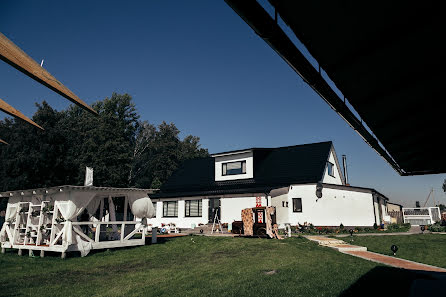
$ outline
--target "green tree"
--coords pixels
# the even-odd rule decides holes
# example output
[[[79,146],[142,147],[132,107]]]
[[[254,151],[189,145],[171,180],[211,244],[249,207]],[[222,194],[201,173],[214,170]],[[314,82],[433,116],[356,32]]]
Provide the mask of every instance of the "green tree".
[[[127,94],[114,94],[110,97],[95,103],[91,106],[98,112],[98,116],[94,116],[73,105],[66,110],[60,111],[53,109],[45,102],[38,104],[33,120],[46,129],[42,132],[19,120],[11,119],[0,120],[0,135],[11,145],[0,145],[0,191],[56,186],[66,184],[83,185],[86,165],[94,168],[94,185],[99,186],[159,188],[182,162],[192,158],[208,156],[207,150],[200,147],[198,137],[190,135],[181,140],[179,136],[180,132],[173,123],[168,124],[164,122],[157,127],[147,122],[141,122],[131,97]]]
[[[146,188],[150,187],[155,188],[159,188],[170,176],[178,167],[184,161],[192,158],[205,157],[209,155],[206,149],[201,148],[198,137],[190,135],[181,140],[179,136],[180,132],[176,126],[172,123],[168,124],[163,121],[157,128],[145,122],[140,125],[140,129],[137,138],[134,156],[135,156],[131,179],[133,185],[137,187]]]
[[[135,143],[135,136],[139,125],[138,121],[139,117],[131,98],[128,94],[121,95],[114,93],[111,97],[95,103],[91,106],[97,111],[99,116],[95,117],[83,112],[79,107],[75,106],[70,107],[62,124],[71,136],[70,141],[69,158],[68,162],[72,164],[74,169],[73,173],[76,184],[82,184],[84,179],[86,165],[94,168],[94,185],[103,186],[125,187],[129,186],[128,179],[130,169],[132,165],[133,155],[133,150]]]
[[[58,124],[63,114],[53,109],[45,101],[41,105],[37,103],[37,110],[32,119],[43,127],[44,131],[36,129],[21,121],[11,120],[7,119],[0,123],[2,135],[6,135],[11,145],[1,146],[0,151],[1,190],[12,190],[43,187],[58,184],[64,184],[68,182],[65,172],[66,168],[65,159],[67,151],[67,134],[62,130]]]

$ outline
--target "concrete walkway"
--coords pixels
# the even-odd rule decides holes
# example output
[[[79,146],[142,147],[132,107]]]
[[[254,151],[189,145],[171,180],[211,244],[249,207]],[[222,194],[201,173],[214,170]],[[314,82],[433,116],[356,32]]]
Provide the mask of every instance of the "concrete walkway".
[[[406,269],[411,270],[423,271],[436,272],[446,272],[446,269],[438,267],[407,260],[390,256],[380,254],[368,251],[346,251],[342,253],[344,253],[371,261],[388,265],[393,267]]]
[[[326,246],[337,250],[343,253],[347,254],[371,261],[391,266],[393,267],[406,269],[411,270],[433,272],[446,272],[446,269],[399,258],[384,255],[368,251],[366,247],[357,246],[349,244],[341,240],[335,238],[331,238],[324,236],[306,236],[306,238],[317,243],[322,246]]]

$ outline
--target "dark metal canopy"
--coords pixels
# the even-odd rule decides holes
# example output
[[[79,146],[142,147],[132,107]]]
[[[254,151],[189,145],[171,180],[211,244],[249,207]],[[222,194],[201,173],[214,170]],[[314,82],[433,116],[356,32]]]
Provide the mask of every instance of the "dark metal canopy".
[[[445,78],[446,50],[444,39],[446,35],[446,22],[440,2],[391,1],[381,2],[346,1],[297,1],[269,0],[276,14],[288,25],[345,97],[360,117],[355,116],[343,99],[337,95],[319,72],[297,48],[283,31],[274,18],[256,0],[225,0],[253,29],[263,39],[379,154],[401,175],[446,173],[446,148],[442,144],[445,133],[444,116],[446,112],[443,87]]]

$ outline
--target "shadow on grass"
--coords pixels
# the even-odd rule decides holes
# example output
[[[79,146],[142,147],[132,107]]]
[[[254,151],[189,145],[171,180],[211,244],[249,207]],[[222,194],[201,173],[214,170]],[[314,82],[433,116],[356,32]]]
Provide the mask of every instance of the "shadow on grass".
[[[127,250],[137,248],[142,246],[134,246],[124,247],[126,246],[121,247],[104,249],[92,249],[86,257],[96,254],[100,254],[108,252],[112,250],[114,251],[121,250]],[[61,257],[61,252],[45,251],[45,257],[50,257],[54,258]],[[66,253],[66,258],[74,258],[81,257],[80,252],[75,251],[71,251]],[[157,237],[157,244],[164,244],[175,237],[169,238],[165,238]],[[14,254],[18,255],[18,249],[9,248],[5,250],[5,254],[10,255]],[[22,257],[29,257],[29,249],[22,249]],[[32,257],[36,258],[40,258],[40,250],[33,250],[33,255]],[[151,237],[145,237],[145,245],[155,245],[151,243]]]
[[[390,296],[394,297],[421,296],[427,296],[425,295],[413,294],[426,288],[432,294],[438,293],[435,295],[440,297],[444,290],[443,286],[438,286],[446,276],[444,273],[435,273],[415,271],[383,266],[379,266],[374,268],[360,278],[346,290],[339,295],[343,297],[352,296]]]

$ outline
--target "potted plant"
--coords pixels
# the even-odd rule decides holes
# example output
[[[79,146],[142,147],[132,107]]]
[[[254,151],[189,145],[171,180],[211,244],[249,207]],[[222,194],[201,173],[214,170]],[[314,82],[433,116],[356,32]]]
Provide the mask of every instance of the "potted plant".
[[[46,205],[42,210],[42,212],[48,215],[49,214],[54,210],[54,206],[52,205]]]

